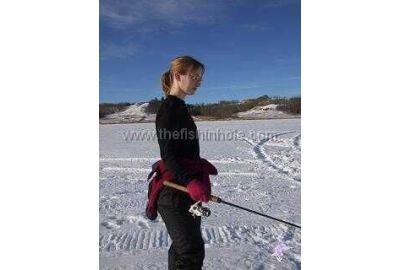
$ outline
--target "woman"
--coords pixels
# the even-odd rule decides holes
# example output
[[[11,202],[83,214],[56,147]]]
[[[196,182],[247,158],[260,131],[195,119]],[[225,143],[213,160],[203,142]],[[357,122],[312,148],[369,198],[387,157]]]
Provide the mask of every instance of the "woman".
[[[217,174],[215,167],[205,160],[200,158],[199,142],[196,125],[189,113],[185,101],[185,97],[194,94],[200,85],[205,68],[199,61],[189,56],[181,56],[172,61],[169,70],[162,75],[161,80],[163,90],[166,97],[159,109],[156,118],[156,128],[159,147],[162,160],[153,165],[153,171],[158,173],[159,190],[155,196],[149,195],[150,204],[155,203],[157,209],[165,223],[172,242],[169,251],[168,261],[169,269],[188,269],[192,270],[201,269],[205,255],[204,244],[201,233],[201,217],[191,215],[188,211],[191,205],[198,201],[209,202],[211,191],[209,179],[210,174]],[[171,181],[187,187],[189,194],[162,185],[160,179]],[[153,190],[157,189],[157,184],[153,184]],[[154,219],[157,212],[150,218]]]

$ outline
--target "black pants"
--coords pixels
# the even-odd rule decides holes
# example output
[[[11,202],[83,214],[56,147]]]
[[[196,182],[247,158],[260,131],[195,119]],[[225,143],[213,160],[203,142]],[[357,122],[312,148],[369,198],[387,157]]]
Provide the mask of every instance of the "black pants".
[[[205,257],[204,244],[201,234],[201,217],[193,217],[188,211],[191,204],[195,203],[188,195],[180,191],[174,190],[166,186],[160,193],[157,205],[160,214],[166,225],[168,233],[172,240],[172,242],[168,254],[168,262],[169,270],[201,270],[202,268],[204,257]]]

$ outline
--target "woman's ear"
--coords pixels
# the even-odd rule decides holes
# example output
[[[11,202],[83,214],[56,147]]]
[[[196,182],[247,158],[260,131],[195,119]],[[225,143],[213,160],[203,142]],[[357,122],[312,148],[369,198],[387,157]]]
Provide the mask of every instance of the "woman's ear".
[[[180,74],[176,72],[174,74],[174,79],[177,81],[181,81]]]

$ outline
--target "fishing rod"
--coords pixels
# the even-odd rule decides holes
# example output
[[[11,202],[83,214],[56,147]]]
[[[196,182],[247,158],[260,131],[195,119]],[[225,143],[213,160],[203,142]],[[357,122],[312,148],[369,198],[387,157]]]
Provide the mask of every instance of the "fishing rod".
[[[301,226],[298,225],[293,223],[276,218],[259,212],[240,206],[226,201],[216,196],[212,195],[210,195],[210,201],[212,201],[216,203],[221,203],[241,209],[255,214],[260,215],[279,222],[301,229]],[[164,185],[184,192],[188,193],[188,191],[186,187],[167,181],[164,181]]]

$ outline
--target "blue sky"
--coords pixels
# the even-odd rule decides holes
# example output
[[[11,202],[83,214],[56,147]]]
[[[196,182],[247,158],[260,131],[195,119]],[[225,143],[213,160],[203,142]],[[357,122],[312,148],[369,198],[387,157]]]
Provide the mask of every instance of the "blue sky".
[[[202,84],[195,95],[186,99],[188,103],[215,102],[221,100],[227,100],[252,98],[267,94],[271,96],[300,96],[300,0],[212,0],[164,0],[160,1],[150,0],[100,0],[100,102],[132,102],[147,101],[156,97],[160,99],[163,95],[160,84],[160,75],[168,69],[170,60],[180,55],[191,55],[206,65],[206,71]]]

